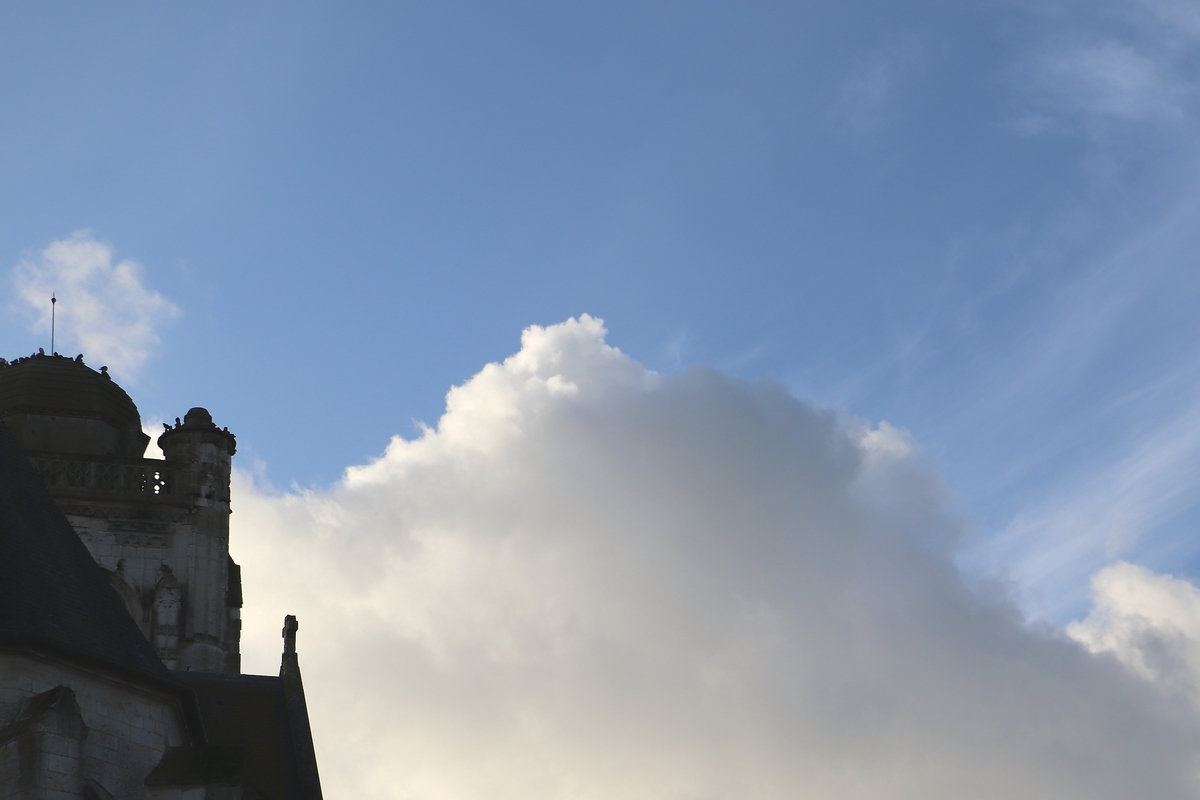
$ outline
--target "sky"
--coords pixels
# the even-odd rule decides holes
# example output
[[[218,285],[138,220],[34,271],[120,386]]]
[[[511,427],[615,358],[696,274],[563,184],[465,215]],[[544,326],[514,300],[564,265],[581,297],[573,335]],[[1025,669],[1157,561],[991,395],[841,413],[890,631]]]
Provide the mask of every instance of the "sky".
[[[232,552],[245,566],[247,669],[273,671],[281,614],[297,613],[319,755],[329,797],[703,798],[977,796],[1196,797],[1197,709],[1200,701],[1200,271],[1200,6],[1176,0],[898,2],[826,3],[384,4],[6,5],[0,17],[0,357],[49,348],[49,294],[56,293],[56,350],[111,369],[152,428],[200,404],[237,435]]]

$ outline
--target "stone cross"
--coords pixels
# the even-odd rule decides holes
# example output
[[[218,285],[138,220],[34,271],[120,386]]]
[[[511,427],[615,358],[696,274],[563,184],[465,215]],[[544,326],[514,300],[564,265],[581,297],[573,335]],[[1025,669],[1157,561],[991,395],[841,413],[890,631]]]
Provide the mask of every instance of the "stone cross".
[[[296,633],[298,629],[298,622],[296,617],[292,615],[286,615],[282,633],[284,641],[284,654],[293,654],[296,652],[295,641]]]

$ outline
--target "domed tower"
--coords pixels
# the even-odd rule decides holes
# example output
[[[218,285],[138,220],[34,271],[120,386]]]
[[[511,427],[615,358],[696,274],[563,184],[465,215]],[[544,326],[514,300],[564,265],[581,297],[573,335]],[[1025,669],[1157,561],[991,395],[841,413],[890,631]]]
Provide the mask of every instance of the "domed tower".
[[[239,673],[240,612],[241,600],[240,570],[228,555],[230,467],[236,443],[233,433],[217,427],[205,409],[193,409],[159,438],[166,460],[144,458],[148,441],[136,405],[102,368],[98,372],[84,364],[82,355],[74,359],[41,353],[9,363],[0,359],[0,420],[9,428],[86,546],[123,599],[127,609],[165,663],[172,669]]]
[[[113,382],[105,366],[98,372],[84,365],[81,356],[75,359],[41,354],[19,360],[0,370],[0,415],[24,451],[133,459],[141,459],[151,438],[143,433],[137,408],[126,392]]]

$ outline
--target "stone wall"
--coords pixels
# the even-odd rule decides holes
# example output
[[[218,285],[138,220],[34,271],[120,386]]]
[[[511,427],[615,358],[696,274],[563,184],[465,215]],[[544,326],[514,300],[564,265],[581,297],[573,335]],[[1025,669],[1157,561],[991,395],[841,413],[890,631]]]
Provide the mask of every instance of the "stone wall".
[[[190,744],[178,699],[114,677],[24,654],[0,652],[0,739],[0,799],[33,796],[28,788],[21,792],[20,768],[40,764],[36,771],[45,785],[36,796],[54,800],[82,797],[82,783],[90,779],[118,798],[142,800],[148,796],[144,781],[168,747]],[[82,725],[77,745],[72,744],[68,707],[60,708],[42,724],[41,739],[25,737],[24,752],[18,736],[5,744],[3,731],[12,729],[24,707],[27,711],[32,700],[59,687],[66,687],[72,693]],[[32,741],[38,741],[37,752],[29,752]]]

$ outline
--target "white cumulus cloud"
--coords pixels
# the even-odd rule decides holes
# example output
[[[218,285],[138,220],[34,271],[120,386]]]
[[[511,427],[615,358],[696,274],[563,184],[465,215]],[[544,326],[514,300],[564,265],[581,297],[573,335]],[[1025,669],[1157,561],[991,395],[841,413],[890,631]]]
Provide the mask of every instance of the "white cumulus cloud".
[[[88,231],[78,231],[67,238],[53,242],[35,257],[23,259],[13,269],[11,278],[17,302],[34,315],[33,330],[49,335],[51,324],[50,296],[54,292],[59,300],[56,324],[56,349],[64,354],[82,351],[90,363],[107,364],[117,376],[127,381],[135,381],[142,367],[160,343],[159,331],[165,323],[179,314],[179,309],[160,293],[146,286],[140,265],[130,260],[114,261],[112,246],[96,240]]]
[[[1088,617],[1069,626],[1068,633],[1094,653],[1110,653],[1136,674],[1186,699],[1200,709],[1200,590],[1190,582],[1125,562],[1118,562],[1099,571],[1092,579],[1093,607]]]
[[[299,614],[301,659],[326,794],[329,798],[720,800],[780,798],[1194,798],[1200,727],[1192,714],[1109,658],[1095,657],[1068,638],[1030,630],[1011,606],[967,591],[949,560],[961,524],[946,508],[947,491],[904,432],[798,402],[778,383],[746,382],[700,367],[672,377],[651,373],[606,342],[602,322],[586,316],[523,334],[521,351],[450,391],[442,420],[413,441],[395,437],[379,460],[352,468],[330,489],[275,491],[240,471],[235,475],[232,547],[244,567],[246,667],[250,672],[276,669],[281,615]]]

